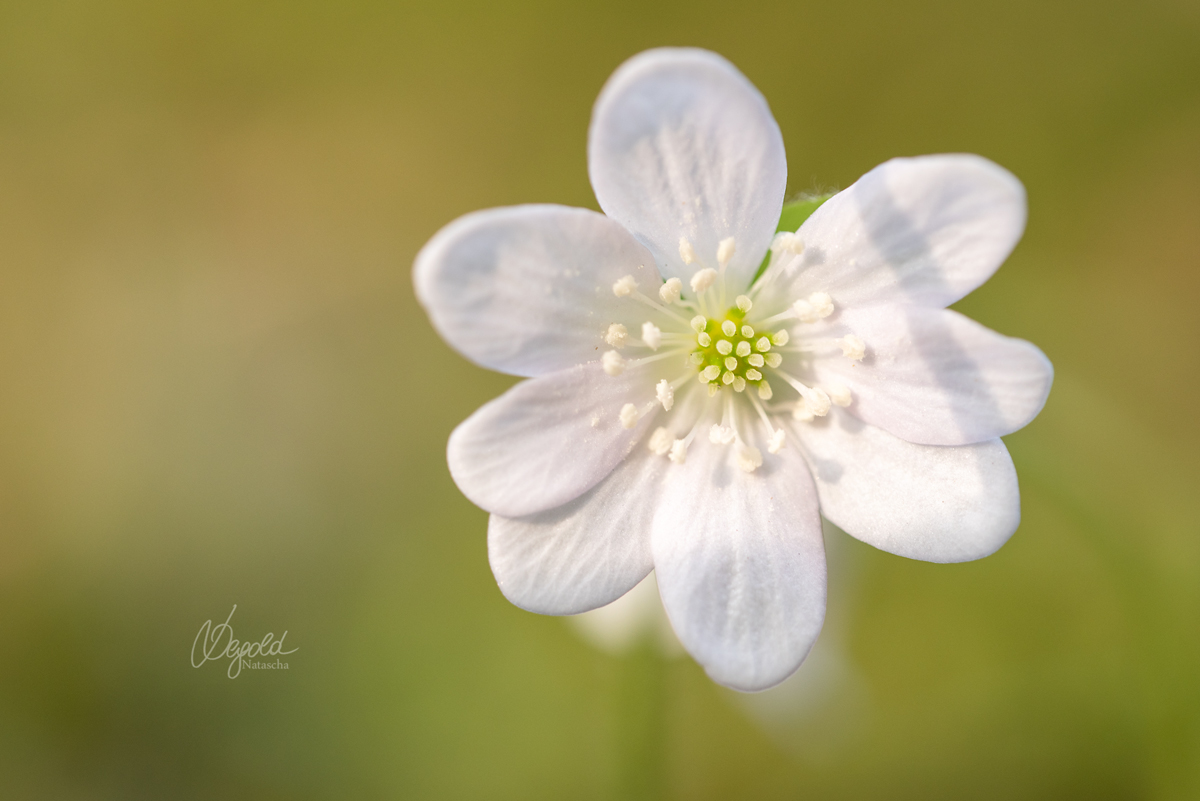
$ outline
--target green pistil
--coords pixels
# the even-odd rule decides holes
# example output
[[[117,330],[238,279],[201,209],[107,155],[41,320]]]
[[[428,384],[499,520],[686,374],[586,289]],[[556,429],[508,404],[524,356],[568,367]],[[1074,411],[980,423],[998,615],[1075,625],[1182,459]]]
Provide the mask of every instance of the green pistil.
[[[709,383],[714,386],[744,389],[746,385],[760,386],[764,379],[762,359],[771,348],[760,341],[765,337],[770,338],[768,332],[754,330],[745,323],[745,312],[733,306],[722,317],[706,320],[704,330],[697,334],[697,345],[692,354],[692,361],[698,371],[702,373],[708,368],[715,367],[719,372],[716,378]],[[726,333],[726,322],[732,323],[733,333]]]

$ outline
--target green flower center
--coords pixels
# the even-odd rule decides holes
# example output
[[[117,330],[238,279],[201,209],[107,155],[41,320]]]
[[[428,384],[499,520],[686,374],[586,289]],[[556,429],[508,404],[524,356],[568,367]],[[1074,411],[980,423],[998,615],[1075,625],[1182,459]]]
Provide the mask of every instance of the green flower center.
[[[771,334],[765,331],[757,331],[746,319],[746,312],[736,306],[731,308],[722,317],[712,318],[697,316],[690,323],[696,334],[696,346],[689,358],[699,373],[700,381],[709,385],[711,394],[726,387],[742,393],[748,384],[757,387],[761,397],[770,397],[771,391],[764,378],[763,368],[779,366],[780,355],[770,353],[772,346],[785,344],[787,340],[786,330]]]

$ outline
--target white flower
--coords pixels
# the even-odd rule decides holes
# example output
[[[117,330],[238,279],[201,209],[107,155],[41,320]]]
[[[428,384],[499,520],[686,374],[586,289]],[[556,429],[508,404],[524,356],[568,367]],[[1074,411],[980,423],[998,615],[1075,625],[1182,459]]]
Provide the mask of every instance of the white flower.
[[[606,605],[655,571],[664,607],[681,642],[716,681],[741,690],[760,690],[784,680],[803,661],[823,624],[826,576],[820,514],[868,544],[907,557],[945,563],[980,558],[1000,548],[1018,526],[1019,502],[1015,469],[999,437],[1023,427],[1041,410],[1053,371],[1041,351],[1027,342],[1003,337],[946,308],[988,279],[1018,242],[1025,220],[1024,189],[1011,174],[983,158],[963,154],[888,161],[822,205],[797,231],[775,236],[787,179],[782,137],[763,97],[731,64],[715,54],[688,48],[641,53],[620,67],[600,93],[589,132],[589,174],[604,214],[547,204],[494,209],[462,216],[435,235],[415,260],[416,290],[438,331],[460,352],[485,367],[530,378],[476,412],[452,433],[447,454],[452,477],[466,496],[489,512],[488,555],[501,590],[515,605],[545,614],[572,614]],[[770,266],[753,280],[767,251]]]

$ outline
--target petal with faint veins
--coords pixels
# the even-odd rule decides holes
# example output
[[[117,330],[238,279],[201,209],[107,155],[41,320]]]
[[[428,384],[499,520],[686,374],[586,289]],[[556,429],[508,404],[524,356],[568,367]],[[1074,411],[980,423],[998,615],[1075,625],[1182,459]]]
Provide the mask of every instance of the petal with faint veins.
[[[780,214],[786,183],[786,160],[781,134],[764,98],[748,80],[724,58],[705,50],[664,48],[643,52],[624,63],[609,79],[595,105],[589,133],[589,175],[601,208],[649,247],[666,277],[678,277],[685,282],[701,267],[716,268],[720,241],[732,236],[736,247],[727,267],[730,293],[738,294],[752,278],[771,241]],[[680,254],[680,238],[685,236],[697,255],[697,262],[687,265]]]
[[[733,465],[731,448],[696,440],[686,461],[668,474],[653,525],[651,542],[657,579],[666,611],[683,645],[716,682],[744,691],[762,690],[779,683],[796,670],[816,640],[824,618],[826,579],[824,550],[816,493],[808,468],[796,449],[786,449],[778,455],[763,454],[763,464],[750,475]]]
[[[941,563],[969,561],[987,556],[999,549],[1015,531],[1020,521],[1020,500],[1015,468],[1003,443],[998,439],[962,446],[934,446],[909,443],[836,408],[826,417],[795,426],[809,461],[816,483],[822,515],[856,538],[882,550],[909,558]]]
[[[482,366],[520,376],[542,375],[595,359],[609,324],[620,323],[632,331],[639,330],[649,311],[631,299],[614,296],[613,283],[631,274],[647,294],[656,297],[661,280],[650,253],[619,224],[594,211],[551,205],[530,205],[486,210],[465,215],[441,229],[419,253],[413,270],[417,294],[439,332],[455,349]]]
[[[935,155],[889,160],[823,204],[798,230],[805,247],[804,253],[776,276],[765,276],[787,297],[800,298],[819,291],[829,293],[840,308],[873,303],[908,303],[941,308],[955,302],[985,282],[1006,259],[1022,235],[1027,215],[1024,188],[1015,176],[987,159],[972,155]]]
[[[619,376],[607,376],[596,362],[521,382],[477,411],[452,432],[447,449],[450,473],[463,494],[486,511],[508,517],[522,517],[564,505],[595,486],[626,457],[645,432],[660,406],[654,397],[655,365],[634,364]],[[642,412],[633,428],[625,429],[618,417],[623,406],[633,401]]]
[[[601,483],[569,504],[519,519],[491,515],[488,532],[489,561],[502,593],[514,604],[532,612],[557,615],[575,614],[607,605],[624,595],[649,574],[653,566],[650,550],[650,530],[663,475],[673,465],[665,458],[640,447],[612,471]]]
[[[886,305],[842,311],[824,331],[830,337],[849,332],[866,342],[866,356],[860,361],[850,361],[836,348],[827,348],[821,356],[812,360],[812,373],[820,385],[846,385],[855,397],[849,411],[859,418],[910,442],[934,445],[960,445],[986,441],[1024,427],[1040,412],[1048,396],[1054,371],[1046,356],[1030,342],[1001,335],[953,311],[912,306]]]

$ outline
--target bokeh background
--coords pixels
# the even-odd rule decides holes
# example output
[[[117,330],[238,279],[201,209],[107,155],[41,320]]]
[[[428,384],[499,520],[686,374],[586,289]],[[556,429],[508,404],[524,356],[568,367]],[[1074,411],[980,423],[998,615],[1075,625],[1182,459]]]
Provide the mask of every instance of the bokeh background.
[[[7,1],[0,4],[0,796],[7,799],[603,799],[608,798],[1185,799],[1200,798],[1200,312],[1200,5],[1192,0],[1015,0],[1011,2],[475,2]],[[830,619],[812,660],[775,694],[743,697],[712,684],[694,663],[649,634],[605,651],[568,621],[523,613],[501,598],[486,563],[485,515],[456,492],[444,464],[445,437],[456,423],[512,382],[463,361],[438,340],[413,298],[409,268],[417,250],[444,222],[473,209],[535,200],[596,207],[586,176],[585,140],[591,105],[605,78],[630,54],[661,44],[706,46],[727,55],[763,90],[785,134],[791,193],[841,188],[890,156],[955,151],[979,152],[1017,173],[1029,191],[1027,236],[997,276],[958,307],[997,330],[1036,341],[1056,364],[1056,385],[1043,415],[1008,441],[1022,480],[1024,523],[1009,545],[983,562],[942,567],[885,555],[830,529]],[[225,676],[222,664],[191,668],[188,649],[204,620],[223,621],[234,603],[238,638],[288,631],[289,670]]]

